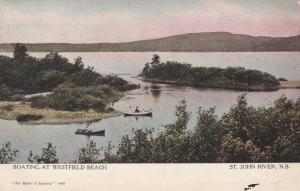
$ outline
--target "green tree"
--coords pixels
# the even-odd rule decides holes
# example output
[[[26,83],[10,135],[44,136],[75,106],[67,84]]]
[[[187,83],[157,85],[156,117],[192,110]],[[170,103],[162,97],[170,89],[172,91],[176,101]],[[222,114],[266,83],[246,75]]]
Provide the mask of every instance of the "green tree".
[[[17,156],[18,150],[12,148],[10,143],[9,142],[3,145],[2,146],[0,150],[0,164],[7,164],[14,161]]]
[[[17,63],[23,63],[27,55],[27,50],[25,45],[23,44],[18,43],[15,45],[14,52],[14,58]]]
[[[154,54],[152,58],[152,60],[150,64],[152,65],[156,65],[160,63],[160,56],[156,54]]]
[[[43,164],[52,164],[59,163],[59,160],[56,153],[56,147],[51,144],[52,143],[47,143],[47,147],[43,148],[42,149],[42,154],[40,155],[35,155],[30,151],[28,159],[28,161],[32,163]]]
[[[223,136],[223,129],[220,122],[219,121],[217,116],[215,113],[215,108],[211,108],[208,110],[203,110],[199,107],[198,116],[198,120],[193,137],[194,145],[196,148],[193,155],[196,156],[196,160],[199,162],[217,162],[221,144]]]
[[[168,134],[182,134],[184,130],[186,130],[190,115],[186,110],[187,106],[186,101],[185,99],[180,102],[180,105],[176,106],[176,110],[175,114],[177,118],[176,122],[173,124],[166,125],[165,127]]]
[[[79,163],[98,163],[100,160],[100,151],[101,150],[97,149],[96,144],[94,141],[90,141],[86,146],[86,147],[80,149],[78,156],[78,159]]]

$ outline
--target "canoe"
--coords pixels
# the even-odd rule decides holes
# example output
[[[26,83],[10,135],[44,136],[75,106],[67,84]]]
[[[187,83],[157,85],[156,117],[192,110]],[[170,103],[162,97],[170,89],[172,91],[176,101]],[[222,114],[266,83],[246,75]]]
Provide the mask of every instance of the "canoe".
[[[82,129],[77,129],[75,133],[76,134],[91,136],[105,136],[105,130],[98,130]]]
[[[124,112],[124,116],[152,116],[152,111],[143,111],[141,112]]]

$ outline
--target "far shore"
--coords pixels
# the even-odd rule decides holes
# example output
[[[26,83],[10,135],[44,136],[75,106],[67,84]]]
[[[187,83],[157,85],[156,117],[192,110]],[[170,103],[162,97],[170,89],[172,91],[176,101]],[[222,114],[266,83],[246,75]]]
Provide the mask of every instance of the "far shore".
[[[47,124],[56,125],[64,124],[79,123],[84,123],[96,121],[112,117],[116,117],[121,115],[121,113],[117,111],[106,113],[99,113],[92,110],[90,111],[73,111],[75,112],[67,111],[60,111],[47,108],[42,109],[34,108],[30,107],[30,102],[16,102],[0,101],[0,119],[9,120],[16,120],[18,115],[25,115],[29,114],[34,115],[41,115],[44,117],[41,119],[36,121],[20,122],[20,124],[33,125]]]

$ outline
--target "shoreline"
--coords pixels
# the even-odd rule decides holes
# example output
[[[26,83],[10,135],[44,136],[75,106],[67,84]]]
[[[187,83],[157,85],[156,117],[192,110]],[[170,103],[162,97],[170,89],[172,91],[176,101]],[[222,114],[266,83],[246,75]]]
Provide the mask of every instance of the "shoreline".
[[[289,81],[280,81],[280,88],[283,89],[300,89],[300,80],[293,80]]]
[[[279,81],[280,84],[277,86],[266,87],[264,86],[252,86],[248,87],[228,86],[216,86],[212,85],[204,86],[194,86],[191,84],[186,83],[182,82],[170,81],[159,80],[155,79],[149,80],[139,76],[135,76],[134,78],[135,78],[142,81],[151,83],[166,84],[182,86],[186,86],[198,88],[206,88],[219,89],[230,90],[247,91],[251,92],[260,91],[260,92],[264,91],[268,92],[269,91],[276,91],[280,89],[300,89],[300,79],[299,81],[295,80],[287,81]]]
[[[31,108],[29,101],[24,103],[20,102],[16,102],[0,101],[0,119],[7,120],[13,120],[17,121],[16,119],[18,115],[32,114],[33,115],[42,115],[43,117],[42,119],[35,121],[22,122],[18,122],[19,124],[30,125],[40,125],[44,124],[51,125],[59,125],[77,123],[86,123],[100,120],[112,117],[115,117],[123,115],[119,111],[115,111],[108,113],[98,113],[94,111],[60,111],[52,109],[47,108],[45,109]]]

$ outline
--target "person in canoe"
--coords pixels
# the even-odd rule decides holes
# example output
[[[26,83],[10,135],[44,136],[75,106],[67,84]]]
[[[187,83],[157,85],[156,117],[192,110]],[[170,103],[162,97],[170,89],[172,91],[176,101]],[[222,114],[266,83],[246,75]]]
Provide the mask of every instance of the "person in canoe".
[[[140,111],[141,110],[137,107],[139,106],[136,106],[135,113],[139,113]]]
[[[140,109],[137,105],[136,108],[131,112],[124,112],[124,116],[152,116],[152,110],[147,110],[145,111],[144,109]],[[130,106],[129,108],[131,108]]]

